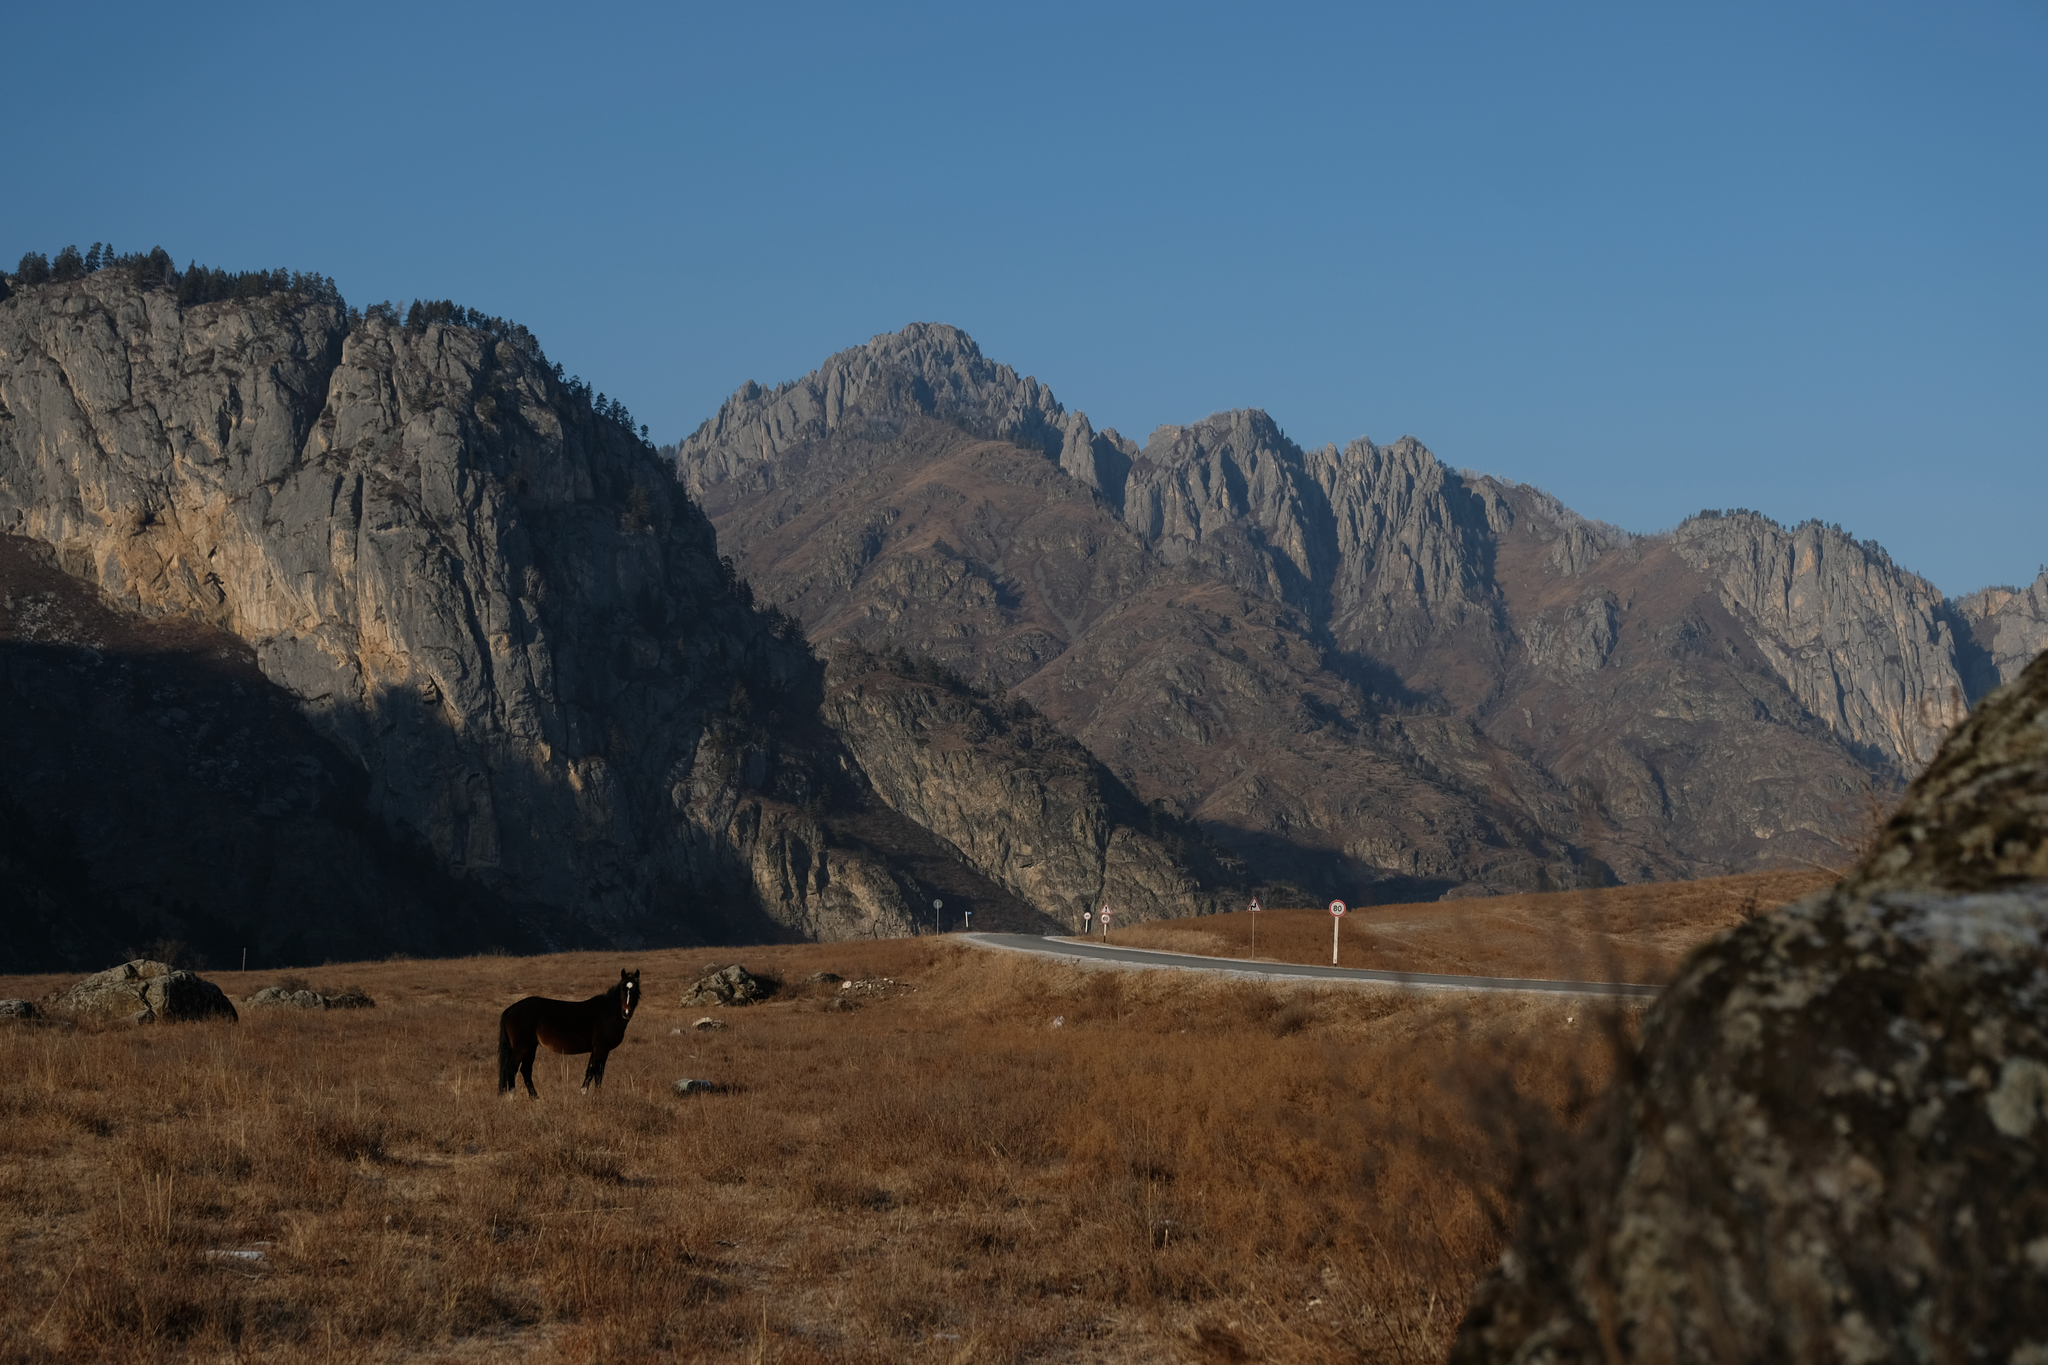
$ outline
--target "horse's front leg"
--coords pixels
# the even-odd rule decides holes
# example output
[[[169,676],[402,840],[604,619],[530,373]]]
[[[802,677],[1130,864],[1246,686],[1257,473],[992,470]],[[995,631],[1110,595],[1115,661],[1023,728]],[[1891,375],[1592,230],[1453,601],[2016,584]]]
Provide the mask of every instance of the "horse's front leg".
[[[610,1049],[602,1047],[594,1047],[586,1071],[581,1090],[586,1093],[593,1087],[601,1088],[606,1062]]]

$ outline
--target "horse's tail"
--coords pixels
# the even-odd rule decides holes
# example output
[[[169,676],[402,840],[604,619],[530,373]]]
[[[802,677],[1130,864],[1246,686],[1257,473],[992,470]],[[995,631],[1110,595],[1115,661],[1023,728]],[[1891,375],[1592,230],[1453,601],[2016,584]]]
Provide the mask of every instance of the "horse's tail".
[[[510,1021],[501,1015],[498,1033],[499,1087],[501,1092],[511,1091],[514,1087],[516,1076],[516,1062],[510,1034]]]

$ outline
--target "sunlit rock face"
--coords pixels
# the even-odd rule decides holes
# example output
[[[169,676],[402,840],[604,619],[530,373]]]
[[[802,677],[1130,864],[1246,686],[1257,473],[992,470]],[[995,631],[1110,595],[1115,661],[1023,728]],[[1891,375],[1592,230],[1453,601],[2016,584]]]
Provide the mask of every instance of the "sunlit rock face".
[[[813,816],[831,741],[814,732],[819,669],[801,642],[785,638],[720,563],[712,529],[644,443],[545,368],[534,351],[468,327],[345,317],[337,305],[290,294],[185,308],[111,270],[75,283],[23,289],[0,305],[0,529],[50,545],[64,567],[134,614],[198,617],[253,645],[262,669],[368,775],[370,811],[453,874],[531,912],[556,941],[628,942],[785,933],[821,936],[901,931],[910,925],[904,895],[887,874],[828,844]]]

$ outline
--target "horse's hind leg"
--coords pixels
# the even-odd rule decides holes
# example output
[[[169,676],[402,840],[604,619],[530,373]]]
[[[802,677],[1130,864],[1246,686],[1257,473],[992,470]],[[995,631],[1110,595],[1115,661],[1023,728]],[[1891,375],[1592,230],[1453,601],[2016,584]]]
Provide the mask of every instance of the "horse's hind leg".
[[[593,1087],[601,1088],[609,1049],[594,1046],[581,1089],[586,1093]]]
[[[516,1017],[517,1006],[501,1017],[499,1047],[499,1070],[500,1094],[507,1097],[514,1092],[515,1075],[523,1079],[530,1096],[537,1099],[532,1077],[532,1067],[538,1044],[537,1030],[530,1027],[524,1019]]]

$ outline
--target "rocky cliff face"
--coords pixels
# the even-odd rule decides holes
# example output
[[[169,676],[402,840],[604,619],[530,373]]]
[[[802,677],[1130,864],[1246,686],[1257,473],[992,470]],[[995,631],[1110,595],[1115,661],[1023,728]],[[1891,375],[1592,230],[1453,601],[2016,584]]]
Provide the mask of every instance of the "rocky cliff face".
[[[745,390],[677,450],[678,472],[704,503],[751,583],[799,619],[813,640],[904,646],[1029,699],[1140,794],[1192,818],[1266,877],[1309,867],[1322,890],[1400,894],[1689,875],[1839,858],[1872,797],[1921,767],[1963,711],[2034,639],[2039,613],[2025,593],[1951,603],[1875,549],[1818,524],[1788,530],[1749,513],[1698,517],[1669,537],[1641,538],[1580,517],[1536,489],[1448,469],[1415,440],[1302,451],[1261,411],[1225,412],[1082,461],[1064,431],[1094,431],[1039,384],[990,363],[953,329],[918,326],[833,358],[819,373],[773,391]]]
[[[19,971],[91,966],[131,956],[157,940],[181,941],[218,964],[295,965],[403,951],[424,957],[490,948],[533,950],[544,944],[541,906],[449,877],[369,809],[369,776],[301,714],[296,699],[263,677],[250,646],[225,631],[182,617],[148,619],[112,608],[90,586],[58,570],[46,545],[0,536],[0,690],[8,722],[0,727],[0,961]]]
[[[1022,701],[999,703],[956,680],[924,681],[892,672],[863,650],[840,650],[828,680],[825,713],[886,803],[958,849],[975,868],[1025,902],[1072,925],[1081,912],[1105,903],[1143,919],[1235,908],[1237,870],[1222,865],[1189,826],[1143,807],[1091,754]]]
[[[2038,578],[2025,589],[1989,587],[1957,601],[1953,609],[1969,648],[1965,655],[1967,671],[1972,671],[1972,696],[2015,678],[2048,647],[2048,568]]]
[[[1464,630],[1478,639],[1492,641],[1492,498],[1471,488],[1412,438],[1406,438],[1385,449],[1360,439],[1339,453],[1331,446],[1317,453],[1314,470],[1336,528],[1335,556],[1329,578],[1330,632],[1345,648],[1364,656],[1391,659],[1411,655],[1442,633]]]
[[[1166,564],[1194,565],[1239,589],[1285,602],[1303,612],[1313,609],[1312,597],[1332,560],[1331,528],[1313,496],[1298,450],[1262,411],[1222,413],[1190,426],[1165,427],[1155,432],[1133,464],[1126,483],[1123,520]]]
[[[1897,568],[1881,549],[1814,522],[1787,530],[1752,512],[1690,519],[1673,536],[1679,557],[1714,578],[1726,604],[1743,615],[1760,649],[1803,706],[1837,733],[1914,773],[1924,766],[1968,707],[1943,597],[1926,581]]]
[[[52,546],[63,566],[135,614],[201,618],[253,646],[261,668],[369,778],[369,809],[466,882],[544,909],[548,921],[609,942],[783,932],[822,935],[905,932],[913,923],[886,870],[846,862],[807,815],[832,764],[798,752],[816,712],[818,670],[801,644],[781,637],[719,563],[711,528],[631,432],[597,414],[525,348],[468,327],[346,318],[336,305],[288,295],[185,309],[106,270],[81,282],[20,290],[0,306],[0,528]]]
[[[1529,1194],[1525,1224],[1495,1271],[1478,1286],[1451,1357],[1454,1361],[1907,1360],[2048,1359],[2048,1194],[2039,1178],[2048,1154],[2048,756],[2048,657],[1975,710],[1912,789],[1874,851],[1843,884],[1740,928],[1698,952],[1647,1019],[1642,1047],[1569,1161]]]

